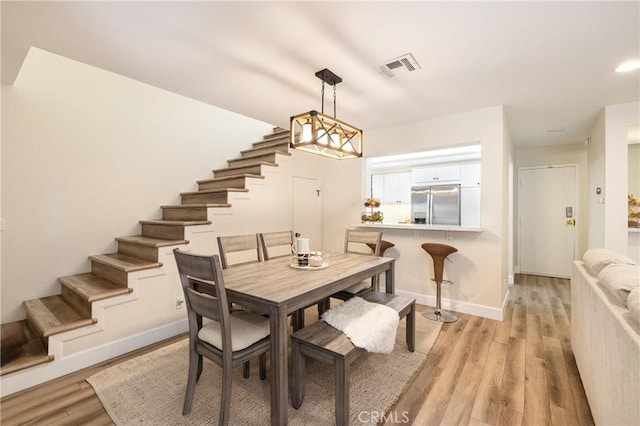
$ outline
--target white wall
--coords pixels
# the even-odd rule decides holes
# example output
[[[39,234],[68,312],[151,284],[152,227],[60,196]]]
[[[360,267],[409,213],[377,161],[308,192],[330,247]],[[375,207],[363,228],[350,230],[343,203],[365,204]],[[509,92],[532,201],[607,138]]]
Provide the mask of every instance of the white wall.
[[[629,253],[627,219],[628,171],[628,131],[631,126],[637,126],[640,122],[640,102],[629,103],[609,106],[605,108],[605,181],[607,194],[604,209],[605,209],[604,226],[605,232],[603,246],[627,255]]]
[[[588,166],[589,170],[588,187],[588,248],[597,247],[605,247],[638,259],[640,255],[638,236],[629,234],[627,226],[628,162],[628,133],[630,127],[637,126],[640,121],[640,101],[622,104],[607,106],[598,116],[590,131],[590,144],[588,152]],[[597,197],[596,192],[597,187],[602,188],[602,195]]]
[[[239,152],[272,131],[273,126],[37,49],[31,49],[14,86],[2,85],[2,215],[7,227],[2,233],[2,323],[24,318],[21,301],[59,293],[57,277],[90,271],[88,256],[116,251],[115,237],[140,234],[138,220],[160,218],[160,205],[180,204],[179,192],[196,190],[196,180],[211,177],[211,169],[224,167],[226,160],[239,156]]]
[[[577,199],[576,213],[578,233],[578,255],[580,259],[587,248],[588,240],[588,193],[589,184],[588,177],[588,160],[587,147],[583,144],[572,144],[570,145],[553,146],[529,149],[521,149],[516,151],[516,168],[538,166],[575,164],[578,166],[577,175],[578,190]],[[516,207],[516,218],[517,216],[517,205]]]
[[[482,147],[482,233],[455,232],[453,241],[447,243],[456,246],[460,252],[452,256],[454,264],[446,263],[445,274],[456,283],[452,286],[443,286],[443,306],[448,305],[456,309],[496,318],[501,318],[507,285],[507,186],[509,147],[505,144],[503,107],[495,107],[486,109],[410,123],[386,128],[367,130],[364,144],[365,156],[377,156],[408,152],[475,142],[480,142]],[[331,163],[324,178],[325,186],[341,188],[340,193],[332,193],[330,200],[326,198],[325,218],[325,248],[339,247],[345,227],[358,225],[362,205],[362,185],[346,185],[345,182],[356,181],[361,182],[364,164],[358,160]],[[388,230],[384,237],[394,242],[397,246],[389,252],[396,258],[396,287],[398,291],[413,294],[420,298],[426,295],[432,303],[436,286],[429,280],[432,276],[432,261],[419,245],[426,241],[445,242],[444,231],[424,231]]]
[[[8,226],[2,233],[3,243],[1,301],[3,323],[24,318],[22,301],[60,293],[57,277],[90,271],[89,255],[113,252],[117,249],[115,237],[139,234],[138,220],[161,218],[161,205],[180,204],[180,192],[197,190],[196,180],[212,177],[211,169],[219,168],[274,130],[272,126],[37,49],[32,49],[14,86],[2,86],[2,193],[4,200],[2,215]],[[4,396],[185,331],[186,327],[185,309],[176,309],[176,299],[182,295],[171,246],[158,251],[162,267],[128,274],[132,293],[92,303],[92,315],[98,323],[58,334],[49,338],[49,351],[56,361],[1,377],[0,390]],[[231,193],[231,208],[209,209],[211,224],[187,227],[185,238],[190,242],[182,249],[203,253],[217,253],[216,236],[292,229],[293,179],[298,176],[322,181],[324,164],[334,161],[295,151],[291,156],[277,155],[278,167],[264,167],[264,179],[250,179],[247,192]],[[337,238],[342,242],[343,230]]]
[[[605,215],[604,200],[606,199],[605,174],[605,116],[604,110],[598,115],[594,124],[589,132],[590,136],[590,140],[588,150],[588,180],[587,197],[588,243],[587,248],[593,248],[604,247],[605,219]],[[597,187],[601,189],[601,196],[596,193]]]

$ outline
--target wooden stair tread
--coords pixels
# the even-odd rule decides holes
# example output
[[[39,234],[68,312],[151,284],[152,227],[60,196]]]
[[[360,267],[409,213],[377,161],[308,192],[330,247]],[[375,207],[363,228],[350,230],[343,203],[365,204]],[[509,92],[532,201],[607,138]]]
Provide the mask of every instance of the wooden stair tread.
[[[199,191],[187,192],[180,193],[181,196],[185,196],[203,194],[227,193],[230,192],[249,192],[249,190],[244,188],[217,188],[215,189],[211,189]]]
[[[118,253],[110,253],[112,254],[93,255],[88,258],[95,262],[100,263],[125,272],[132,272],[141,270],[150,269],[163,266],[161,262],[154,262]]]
[[[92,273],[86,273],[70,276],[61,277],[58,279],[62,284],[71,288],[89,302],[91,302],[119,295],[131,293],[133,289],[119,286],[114,283],[99,277]]]
[[[196,182],[197,184],[214,182],[218,182],[232,180],[242,178],[247,178],[264,179],[265,177],[261,175],[251,174],[247,174],[246,173],[242,174],[232,175],[214,178],[199,180]]]
[[[54,360],[54,355],[48,355],[45,350],[45,353],[40,355],[36,355],[20,356],[16,358],[4,365],[0,366],[0,376],[18,371],[32,367],[49,362]]]
[[[287,151],[283,151],[274,150],[274,151],[265,153],[259,152],[253,154],[249,154],[245,156],[235,158],[227,161],[230,163],[236,162],[238,161],[249,160],[253,158],[258,158],[273,155],[278,155],[289,156],[293,155],[289,152]],[[249,153],[253,150],[248,150]]]
[[[142,220],[138,223],[145,224],[155,225],[178,226],[185,226],[206,225],[211,224],[211,221],[174,221],[158,219],[156,220]],[[195,206],[193,205],[185,205],[188,206]]]
[[[143,245],[157,248],[183,244],[187,244],[189,240],[171,240],[151,237],[147,237],[142,235],[134,235],[136,236],[118,237],[115,239],[120,242],[125,242]]]
[[[265,149],[269,148],[273,148],[275,150],[272,152],[284,153],[288,153],[289,149],[290,139],[288,135],[287,136],[275,139],[261,141],[256,143],[252,144],[252,148],[250,148],[240,151],[240,154],[243,155],[246,153],[250,153],[257,150]],[[283,150],[277,149],[279,147],[283,147]]]
[[[61,296],[55,295],[42,298],[30,300],[24,302],[27,313],[27,317],[31,319],[32,323],[41,333],[45,338],[54,334],[93,324],[97,321],[91,318],[84,318],[69,305],[64,300]]]
[[[273,140],[285,138],[289,138],[291,132],[287,129],[280,129],[282,130],[274,131],[273,133],[266,135],[263,136],[263,141],[260,141],[263,142],[271,141]]]
[[[44,363],[52,361],[53,357],[48,355],[46,349],[42,344],[33,331],[26,320],[22,320],[1,325],[0,335],[2,336],[2,346],[0,350],[2,357],[2,361],[0,369],[0,375],[2,375]]]
[[[228,171],[231,170],[242,169],[257,166],[265,166],[278,167],[278,163],[266,162],[254,162],[256,163],[247,164],[236,166],[229,167],[218,169],[213,170],[214,174],[216,172]]]
[[[204,208],[220,208],[231,207],[231,204],[227,203],[209,203],[205,204],[191,204],[169,205],[164,205],[160,207],[163,209],[181,209]]]

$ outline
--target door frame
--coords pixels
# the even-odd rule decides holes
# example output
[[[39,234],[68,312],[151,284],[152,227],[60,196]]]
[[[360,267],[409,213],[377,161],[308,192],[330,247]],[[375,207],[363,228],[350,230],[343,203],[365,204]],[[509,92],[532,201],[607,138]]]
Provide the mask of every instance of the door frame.
[[[516,272],[520,274],[521,268],[522,238],[521,225],[521,194],[520,190],[521,176],[521,171],[525,170],[546,169],[553,168],[570,167],[574,169],[574,195],[575,197],[573,209],[573,218],[576,222],[574,236],[573,255],[573,259],[576,260],[579,252],[579,230],[582,225],[582,221],[580,218],[580,211],[579,207],[580,203],[579,184],[579,165],[576,163],[564,163],[560,164],[550,164],[535,166],[522,166],[517,168],[517,185],[514,186],[517,188],[517,220],[516,224],[517,230],[517,257]]]
[[[318,212],[320,216],[318,221],[319,225],[319,233],[318,237],[313,239],[319,248],[320,250],[323,246],[323,242],[324,224],[322,218],[322,207],[323,201],[321,193],[322,193],[322,181],[320,177],[296,175],[293,175],[291,183],[292,196],[291,205],[291,227],[294,232],[300,232],[300,230],[296,228],[297,219],[296,210],[296,198],[298,195],[298,191],[296,191],[296,182],[301,183],[304,181],[312,181],[316,183],[318,187],[313,190],[319,191],[317,195],[320,208],[311,210]]]

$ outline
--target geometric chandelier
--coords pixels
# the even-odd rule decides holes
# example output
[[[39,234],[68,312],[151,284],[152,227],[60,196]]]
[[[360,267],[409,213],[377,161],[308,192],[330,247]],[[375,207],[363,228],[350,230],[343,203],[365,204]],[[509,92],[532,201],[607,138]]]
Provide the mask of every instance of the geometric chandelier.
[[[322,113],[314,110],[290,117],[290,147],[296,149],[336,159],[345,159],[362,157],[362,151],[363,143],[361,130],[343,121],[336,118],[336,85],[343,80],[328,69],[323,69],[315,74],[322,82]],[[325,83],[330,84],[333,88],[334,100],[333,98],[334,117],[324,114],[324,93]]]

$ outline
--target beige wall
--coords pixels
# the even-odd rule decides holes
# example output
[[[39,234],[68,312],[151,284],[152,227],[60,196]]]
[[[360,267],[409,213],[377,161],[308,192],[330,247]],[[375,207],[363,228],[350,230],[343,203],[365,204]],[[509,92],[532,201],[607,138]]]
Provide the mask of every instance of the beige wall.
[[[609,106],[605,107],[605,141],[605,181],[607,194],[605,200],[605,224],[604,247],[629,255],[629,244],[627,222],[628,168],[628,132],[630,127],[640,125],[640,102],[629,103]],[[638,253],[633,253],[633,257],[637,257]]]
[[[387,128],[368,130],[365,134],[365,156],[387,155],[476,142],[480,142],[482,146],[482,233],[455,232],[450,243],[459,249],[453,264],[447,263],[445,275],[456,282],[454,286],[443,286],[443,297],[451,307],[462,311],[501,319],[501,308],[506,294],[507,282],[507,161],[510,148],[505,144],[503,107],[495,107],[486,109],[425,120]],[[393,241],[397,247],[390,252],[396,259],[396,286],[399,291],[415,295],[419,301],[427,297],[429,302],[433,302],[435,288],[429,277],[433,277],[431,260],[419,246],[426,241],[445,242],[445,233],[440,231],[387,230],[384,238]],[[333,163],[324,178],[325,186],[341,188],[340,194],[332,192],[330,198],[326,198],[325,219],[325,244],[329,249],[333,237],[333,247],[337,247],[344,229],[358,224],[363,194],[362,185],[344,185],[347,181],[362,180],[363,164],[347,161],[340,163]]]
[[[588,225],[588,243],[587,248],[591,248],[604,247],[604,201],[606,196],[604,159],[605,157],[605,115],[603,110],[598,115],[594,124],[589,132],[588,161],[588,178],[587,199],[588,215],[587,213]],[[601,188],[601,196],[596,193],[597,188]]]
[[[211,169],[225,166],[225,162],[272,130],[271,125],[251,119],[37,49],[32,48],[13,87],[2,85],[2,215],[7,227],[2,233],[2,323],[24,317],[21,301],[59,293],[57,277],[90,271],[88,256],[116,251],[115,237],[140,234],[138,220],[160,218],[160,205],[179,203],[179,192],[196,190],[196,180],[211,177]]]

